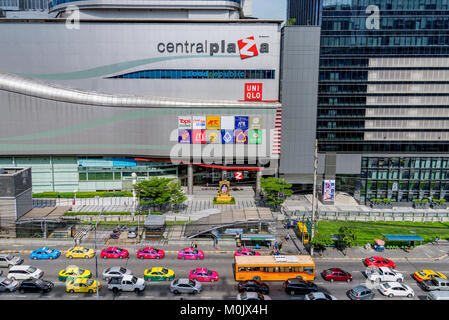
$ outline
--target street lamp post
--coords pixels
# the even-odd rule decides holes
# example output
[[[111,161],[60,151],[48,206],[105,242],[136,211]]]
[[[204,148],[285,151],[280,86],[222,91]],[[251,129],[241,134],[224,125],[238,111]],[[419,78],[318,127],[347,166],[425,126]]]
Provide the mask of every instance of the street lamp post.
[[[133,200],[132,215],[134,218],[136,207],[136,193],[135,186],[137,182],[137,175],[134,171],[132,174],[132,179],[133,191],[132,189],[133,196]]]

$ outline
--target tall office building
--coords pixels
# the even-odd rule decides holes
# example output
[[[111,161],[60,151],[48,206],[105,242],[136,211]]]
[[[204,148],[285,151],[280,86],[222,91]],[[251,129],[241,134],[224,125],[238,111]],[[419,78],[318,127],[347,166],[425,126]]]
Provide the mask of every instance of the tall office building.
[[[350,191],[361,203],[368,203],[371,198],[386,198],[398,202],[410,202],[416,199],[442,198],[449,199],[449,40],[449,0],[324,0],[319,4],[321,11],[315,15],[321,17],[319,77],[316,130],[320,155],[324,157],[325,168],[321,168],[321,173],[336,179],[337,190]],[[302,11],[308,10],[307,5],[302,3]],[[295,13],[289,12],[287,17],[292,17]],[[283,88],[289,85],[283,80]],[[326,171],[327,167],[335,169]]]

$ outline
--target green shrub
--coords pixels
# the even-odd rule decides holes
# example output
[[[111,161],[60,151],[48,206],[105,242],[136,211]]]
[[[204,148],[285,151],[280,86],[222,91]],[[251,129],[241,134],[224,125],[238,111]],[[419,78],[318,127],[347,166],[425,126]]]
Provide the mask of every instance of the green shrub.
[[[213,202],[213,204],[235,204],[236,202],[235,203],[235,199],[233,196],[230,202],[217,201],[216,198],[217,197],[214,197]]]
[[[98,196],[99,197],[132,197],[132,192],[121,191],[119,192],[76,192],[76,197],[79,198],[93,198]],[[33,194],[33,198],[58,198],[58,195],[60,198],[69,199],[73,199],[75,194],[74,192],[44,192],[42,193],[35,193]]]

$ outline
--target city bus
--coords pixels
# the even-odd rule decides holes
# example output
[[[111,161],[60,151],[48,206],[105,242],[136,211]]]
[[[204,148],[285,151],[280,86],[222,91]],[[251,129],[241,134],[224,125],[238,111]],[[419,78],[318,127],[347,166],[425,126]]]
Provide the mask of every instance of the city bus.
[[[315,263],[310,255],[266,255],[264,256],[235,256],[234,263],[234,275],[236,281],[242,281],[255,279],[262,281],[283,281],[291,278],[300,277],[304,280],[309,281],[313,281],[315,278]]]

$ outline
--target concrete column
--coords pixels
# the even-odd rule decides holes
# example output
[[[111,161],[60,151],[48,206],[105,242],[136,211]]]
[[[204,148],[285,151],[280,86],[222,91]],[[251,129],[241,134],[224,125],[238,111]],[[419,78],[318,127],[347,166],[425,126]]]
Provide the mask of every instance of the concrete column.
[[[187,185],[188,194],[191,195],[193,194],[193,166],[192,164],[188,164],[187,171]]]
[[[255,194],[256,198],[259,198],[261,194],[261,186],[262,170],[257,170],[256,177],[256,189]]]
[[[222,170],[222,179],[220,180],[226,180],[226,178],[227,170]]]

